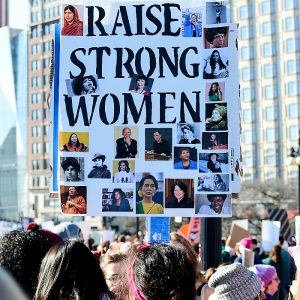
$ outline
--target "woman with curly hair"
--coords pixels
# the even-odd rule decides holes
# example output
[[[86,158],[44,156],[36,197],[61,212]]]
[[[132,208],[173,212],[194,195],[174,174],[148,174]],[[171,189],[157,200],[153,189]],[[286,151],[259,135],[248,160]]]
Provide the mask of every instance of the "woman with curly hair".
[[[88,147],[82,143],[80,143],[78,136],[76,133],[72,133],[70,136],[67,144],[65,144],[61,150],[61,151],[76,152],[86,152],[88,151]]]

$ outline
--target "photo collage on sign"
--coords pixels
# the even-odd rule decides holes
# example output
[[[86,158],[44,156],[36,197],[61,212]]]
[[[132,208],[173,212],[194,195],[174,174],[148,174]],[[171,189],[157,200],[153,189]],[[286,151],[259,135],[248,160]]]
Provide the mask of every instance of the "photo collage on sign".
[[[104,126],[97,132],[89,127],[64,125],[59,127],[59,176],[61,207],[62,212],[66,214],[95,214],[89,207],[97,207],[96,214],[122,216],[146,215],[223,217],[231,216],[231,187],[233,167],[231,149],[237,145],[231,146],[229,133],[233,126],[229,111],[232,106],[229,102],[231,75],[229,46],[233,44],[231,36],[228,12],[228,7],[222,2],[206,2],[206,6],[199,8],[187,8],[181,7],[180,34],[176,39],[181,40],[192,39],[197,40],[202,50],[199,71],[201,118],[200,122],[193,122],[189,119],[181,123],[182,117],[161,124],[153,122],[141,124],[128,119],[124,123],[108,121],[111,134],[100,137]],[[83,76],[79,76],[64,80],[61,88],[67,102],[78,103],[86,97],[92,103],[102,92],[103,86],[108,83],[94,73],[88,73]],[[85,7],[81,5],[63,4],[64,14],[62,19],[61,40],[86,38]],[[141,107],[152,97],[159,81],[155,76],[134,73],[128,78],[122,78],[126,83],[126,90],[121,93],[131,95],[136,102],[140,101]],[[77,110],[73,108],[75,121],[80,113],[84,114],[83,105]],[[73,15],[74,21],[70,26],[69,15]],[[128,108],[133,110],[128,99]],[[135,112],[140,117],[141,111]]]

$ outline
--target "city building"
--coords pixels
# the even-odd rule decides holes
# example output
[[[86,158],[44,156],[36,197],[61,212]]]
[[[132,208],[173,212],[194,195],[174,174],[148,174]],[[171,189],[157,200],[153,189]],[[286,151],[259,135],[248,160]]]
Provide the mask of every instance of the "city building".
[[[50,124],[49,111],[46,100],[48,91],[50,87],[49,68],[51,57],[51,42],[52,38],[51,31],[51,25],[60,21],[60,9],[61,1],[57,0],[31,0],[30,15],[31,15],[29,41],[28,54],[29,58],[28,73],[28,85],[29,89],[28,98],[28,159],[29,187],[30,217],[35,217],[39,223],[47,220],[56,219],[61,215],[60,206],[57,198],[49,198],[49,185],[48,183],[50,174],[49,159],[49,126]]]
[[[1,50],[0,63],[1,67],[0,72],[0,150],[0,220],[16,221],[22,216],[26,215],[28,206],[27,197],[27,170],[26,166],[27,160],[27,134],[26,130],[27,114],[27,36],[27,32],[5,26],[0,29]]]
[[[300,82],[299,78],[300,66],[299,56],[300,52],[299,23],[300,5],[298,0],[258,0],[254,1],[240,0],[231,2],[231,18],[233,22],[239,23],[239,74],[241,90],[240,90],[242,109],[242,148],[244,172],[244,180],[248,181],[258,180],[262,182],[276,179],[286,183],[291,183],[298,175],[298,167],[286,165],[290,147],[298,146],[300,111],[299,107]]]

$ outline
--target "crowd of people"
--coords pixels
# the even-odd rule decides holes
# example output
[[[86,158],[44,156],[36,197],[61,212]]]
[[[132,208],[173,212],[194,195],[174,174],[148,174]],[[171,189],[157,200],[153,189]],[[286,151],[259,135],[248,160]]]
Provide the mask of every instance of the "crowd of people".
[[[55,233],[45,229],[41,229],[36,223],[31,223],[22,231],[11,231],[0,238],[0,298],[4,300],[24,300],[28,299],[43,300],[49,299],[126,300],[223,300],[300,299],[300,294],[296,292],[300,287],[296,275],[296,267],[300,267],[300,246],[289,248],[293,258],[285,248],[285,244],[282,238],[269,254],[262,252],[256,239],[244,238],[233,249],[224,243],[222,253],[222,264],[216,268],[210,268],[204,272],[201,267],[197,245],[192,246],[188,240],[173,231],[170,235],[170,244],[144,244],[136,237],[120,235],[111,244],[107,241],[98,247],[89,242],[89,247],[84,244],[81,231],[75,224],[68,224],[69,228],[62,228]],[[244,265],[241,256],[243,248],[251,250],[255,253],[254,265],[248,269]]]

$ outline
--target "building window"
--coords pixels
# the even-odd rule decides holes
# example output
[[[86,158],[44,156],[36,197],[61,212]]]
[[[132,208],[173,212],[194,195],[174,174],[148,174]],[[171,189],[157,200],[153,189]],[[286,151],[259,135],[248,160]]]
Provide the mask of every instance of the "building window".
[[[274,131],[276,130],[273,128],[266,128],[265,131],[265,141],[268,142],[273,142],[277,140],[277,135],[278,131]]]
[[[262,15],[264,15],[268,14],[273,13],[275,9],[274,5],[274,1],[272,0],[266,0],[268,1],[263,1],[261,4],[261,11]]]
[[[32,104],[35,104],[40,103],[41,99],[41,97],[40,93],[33,93],[31,96],[31,100]]]
[[[272,99],[277,97],[277,85],[267,85],[265,86],[264,87],[264,98],[267,99]]]
[[[44,153],[49,153],[49,142],[44,142]]]
[[[275,165],[275,153],[274,149],[270,149],[270,148],[266,150],[265,153],[265,164],[268,165]]]
[[[44,108],[43,111],[43,118],[46,119],[49,117],[49,112],[48,108]]]
[[[243,122],[246,123],[250,123],[252,121],[251,114],[251,110],[249,109],[244,109],[243,112]]]
[[[268,43],[264,43],[262,47],[263,49],[263,55],[264,57],[268,57],[274,55],[274,54],[276,51],[276,46],[275,42],[266,42]]]
[[[49,68],[50,62],[51,62],[51,58],[45,58],[43,61],[43,67],[45,68]]]
[[[32,87],[39,87],[40,85],[40,77],[36,76],[34,78],[33,76],[31,81]]]
[[[298,0],[283,0],[283,4],[285,5],[283,5],[285,10],[293,9],[298,7]]]
[[[49,135],[49,125],[43,125],[43,134],[45,135]]]
[[[50,24],[45,24],[43,27],[43,34],[45,35],[49,35],[51,33],[50,28]]]
[[[243,154],[243,163],[245,167],[250,167],[254,166],[253,154],[252,151],[244,151]]]
[[[38,110],[32,110],[32,120],[39,120],[40,118],[40,111]]]
[[[31,47],[31,54],[34,55],[39,54],[40,50],[40,45],[38,44],[33,44]]]
[[[245,6],[241,6],[239,9],[239,18],[243,20],[244,19],[246,19],[252,16],[252,7],[247,5],[243,5]]]
[[[276,107],[272,107],[273,106],[269,107],[266,107],[265,110],[265,119],[268,121],[274,120],[278,119],[278,108]]]
[[[299,92],[300,88],[299,90],[300,85],[299,82],[294,82],[294,81],[292,82],[288,82],[287,87],[288,85],[288,96],[295,96],[299,94]]]
[[[39,160],[32,160],[32,169],[35,170],[39,170],[40,169]]]
[[[31,62],[31,70],[34,71],[41,69],[40,68],[40,61],[39,60],[35,60]]]
[[[275,76],[276,76],[276,65],[274,64],[265,64],[263,67],[264,78],[271,78]]]
[[[251,25],[247,26],[241,26],[240,29],[239,35],[241,40],[249,39],[253,37],[253,26]]]
[[[242,80],[245,81],[253,80],[254,76],[254,68],[252,67],[246,67],[242,68]]]
[[[288,112],[288,117],[291,118],[298,118],[299,116],[299,104],[297,103],[292,103],[294,104],[289,104],[288,107],[287,114]]]
[[[299,60],[288,60],[286,64],[286,70],[288,75],[292,74],[296,74],[300,69]]]
[[[51,41],[47,41],[45,42],[44,42],[43,46],[44,44],[44,52],[48,52],[51,51]]]
[[[32,137],[35,137],[40,136],[40,127],[36,126],[35,126],[33,127],[32,128]]]
[[[242,101],[245,102],[249,102],[253,100],[254,96],[254,89],[252,88],[243,88],[242,91]]]
[[[40,143],[33,143],[32,146],[32,154],[42,153],[41,152],[41,147]]]
[[[43,77],[43,81],[44,85],[49,85],[49,75],[44,75]]]
[[[47,159],[43,159],[43,167],[45,170],[49,168],[49,161]]]
[[[31,32],[31,38],[38,38],[40,35],[40,30],[37,25],[36,27],[32,27]]]
[[[297,126],[293,125],[295,126],[290,126],[289,129],[289,134],[288,132],[289,138],[289,139],[293,140],[297,140],[298,138],[298,133],[299,131],[298,126]]]
[[[40,185],[40,178],[38,177],[33,177],[32,180],[32,186],[35,187],[39,187]]]
[[[243,133],[243,142],[244,144],[249,145],[255,143],[256,143],[256,132],[255,130],[249,131],[251,130],[245,130]]]
[[[300,49],[299,44],[300,44],[300,40],[298,39],[290,38],[286,40],[285,41],[285,52],[288,53],[293,53],[299,50]]]
[[[299,21],[298,17],[286,17],[285,20],[284,25],[285,23],[285,31],[291,31],[299,29]]]
[[[242,47],[240,51],[241,56],[241,60],[248,60],[253,58],[254,56],[254,48],[252,47]]]
[[[270,35],[275,33],[275,22],[273,21],[267,21],[262,23],[262,33],[265,37],[265,35]]]

